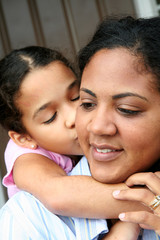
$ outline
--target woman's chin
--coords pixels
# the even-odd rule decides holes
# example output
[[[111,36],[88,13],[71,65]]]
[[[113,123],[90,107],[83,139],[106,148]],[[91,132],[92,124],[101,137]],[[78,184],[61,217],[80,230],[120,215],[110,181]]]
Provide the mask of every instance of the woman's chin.
[[[124,177],[121,175],[117,173],[117,174],[109,172],[108,173],[105,171],[96,170],[94,169],[96,171],[91,171],[92,177],[97,181],[103,183],[112,184],[121,183],[125,181],[126,179],[126,177]]]

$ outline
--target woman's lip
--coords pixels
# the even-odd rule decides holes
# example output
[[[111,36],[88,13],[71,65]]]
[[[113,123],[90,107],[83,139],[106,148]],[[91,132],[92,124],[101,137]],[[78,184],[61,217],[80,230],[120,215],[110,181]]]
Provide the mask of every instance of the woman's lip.
[[[103,144],[99,144],[91,143],[90,145],[93,147],[101,150],[102,148],[102,150],[105,149],[109,149],[115,151],[119,151],[123,150],[119,148],[114,146]]]
[[[109,147],[105,148],[107,147],[103,148],[99,148],[92,146],[91,148],[91,152],[92,156],[96,161],[100,161],[104,162],[104,161],[108,162],[106,161],[110,161],[114,160],[122,154],[123,150],[124,149],[107,148]]]

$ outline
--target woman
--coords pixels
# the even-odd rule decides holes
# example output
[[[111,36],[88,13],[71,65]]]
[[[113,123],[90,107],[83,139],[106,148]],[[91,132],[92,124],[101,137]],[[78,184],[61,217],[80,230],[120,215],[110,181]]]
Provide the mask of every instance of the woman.
[[[148,69],[146,64],[149,62],[143,62],[143,55],[137,50],[139,46],[136,35],[140,34],[144,27],[148,27],[152,25],[147,36],[151,37],[153,25],[157,28],[158,23],[154,19],[148,20],[134,20],[129,18],[119,21],[116,20],[102,23],[96,33],[91,42],[82,51],[80,55],[80,68],[82,72],[81,95],[81,100],[77,116],[77,130],[79,135],[79,139],[85,154],[88,159],[90,170],[94,178],[100,181],[109,183],[124,181],[132,174],[138,171],[144,171],[157,162],[160,156],[159,143],[160,137],[160,112],[159,105],[160,95],[155,83],[156,79],[155,74]],[[78,219],[74,218],[72,222],[70,219],[55,215],[48,212],[37,199],[26,193],[21,192],[11,198],[7,206],[1,211],[0,224],[4,224],[9,228],[10,224],[14,225],[11,218],[9,222],[7,217],[14,216],[19,212],[19,216],[24,216],[27,223],[32,223],[33,229],[37,229],[37,233],[45,232],[46,236],[52,230],[54,235],[58,230],[60,235],[70,229],[70,235],[73,238],[62,238],[65,239],[87,239],[82,236],[84,231],[89,229],[89,225],[82,227],[81,223],[84,219]],[[160,36],[153,35],[155,46],[150,47],[152,51],[158,47]],[[86,171],[87,166],[88,167],[86,158],[82,158],[81,163]],[[78,228],[78,232],[74,233],[74,225],[70,223],[74,223]],[[101,228],[101,234],[106,233],[106,228]],[[21,219],[16,220],[25,227],[29,227],[19,220]],[[14,213],[9,211],[8,207],[12,207],[12,211],[17,210]],[[99,239],[96,235],[92,235],[92,239]],[[157,236],[152,232],[152,240]],[[91,200],[96,199],[93,193]],[[82,169],[80,166],[79,170],[82,175]],[[99,194],[99,200],[103,196]],[[97,190],[94,188],[95,196]],[[28,206],[35,206],[32,209]],[[61,228],[56,226],[61,226],[66,225]],[[71,174],[75,175],[74,170]]]
[[[76,124],[80,144],[88,160],[92,176],[97,180],[106,183],[118,183],[124,181],[135,172],[145,171],[154,165],[154,169],[159,170],[158,166],[160,157],[160,150],[159,146],[160,142],[160,54],[158,50],[160,47],[160,18],[144,19],[140,19],[136,20],[130,17],[118,20],[114,19],[105,21],[101,23],[90,42],[80,51],[79,58],[79,65],[81,73],[80,104],[78,108]],[[146,224],[150,226],[159,233],[160,231],[160,197],[154,197],[160,194],[160,179],[153,174],[147,173],[143,173],[147,175],[132,176],[127,182],[129,186],[136,184],[146,184],[150,190],[147,191],[147,197],[144,201],[144,190],[135,190],[137,194],[131,193],[131,189],[122,193],[128,193],[126,197],[122,195],[123,199],[136,200],[142,201],[153,209],[153,213],[138,213],[141,217],[142,222],[136,218],[136,214],[127,213],[126,220]],[[147,178],[148,174],[152,176],[150,183],[148,184]],[[148,217],[144,221],[144,216]],[[125,216],[122,213],[121,218]]]

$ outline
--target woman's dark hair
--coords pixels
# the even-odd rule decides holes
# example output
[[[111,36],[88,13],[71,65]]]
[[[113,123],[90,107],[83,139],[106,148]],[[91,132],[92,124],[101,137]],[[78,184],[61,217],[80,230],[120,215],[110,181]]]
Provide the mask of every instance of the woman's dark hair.
[[[156,17],[147,19],[135,19],[131,17],[127,17],[119,19],[105,19],[98,27],[93,37],[89,43],[79,52],[78,60],[81,76],[85,67],[89,62],[93,55],[98,51],[102,49],[106,49],[123,48],[127,49],[133,54],[141,58],[139,59],[144,65],[147,71],[149,71],[155,76],[157,80],[156,87],[160,90],[160,17]]]
[[[29,73],[35,69],[44,67],[52,62],[56,61],[60,61],[68,67],[75,73],[72,67],[67,59],[58,51],[42,47],[36,46],[31,46],[15,50],[14,50],[8,55],[0,61],[0,124],[6,129],[15,131],[19,133],[26,133],[25,128],[21,121],[22,114],[16,105],[16,99],[19,95],[19,91],[22,83],[24,79],[27,75]]]

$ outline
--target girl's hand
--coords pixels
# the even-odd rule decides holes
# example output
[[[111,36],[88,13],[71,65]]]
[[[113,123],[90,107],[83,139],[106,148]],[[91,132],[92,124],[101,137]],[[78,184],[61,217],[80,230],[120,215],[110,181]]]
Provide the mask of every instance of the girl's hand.
[[[134,223],[123,222],[118,220],[111,228],[109,232],[101,239],[104,240],[137,240],[139,235],[140,231],[139,225]]]
[[[134,212],[121,213],[119,216],[120,220],[130,222],[137,223],[143,228],[147,229],[151,229],[155,230],[160,236],[160,172],[153,173],[149,172],[150,173],[137,173],[133,175],[127,179],[126,183],[130,188],[134,185],[140,185],[147,186],[144,188],[136,188],[125,190],[117,190],[113,192],[114,199],[115,198],[121,200],[125,200],[138,201],[150,207],[151,211],[151,212],[142,211]]]

